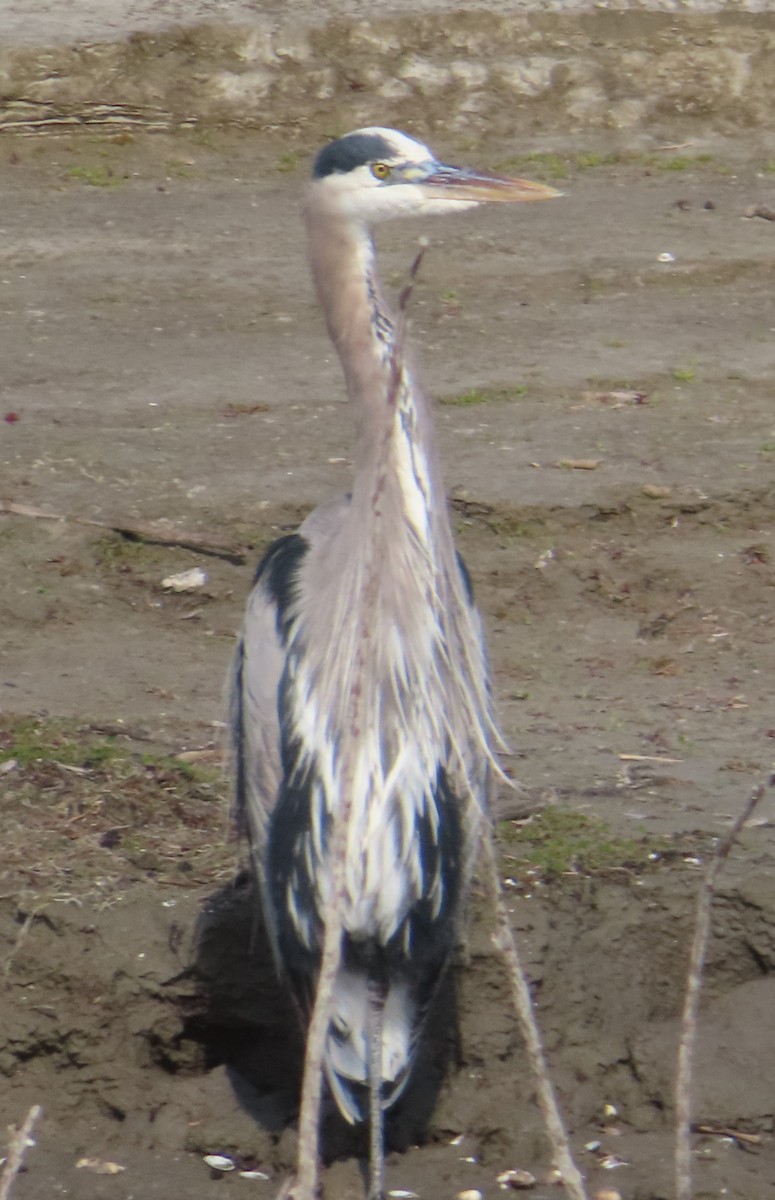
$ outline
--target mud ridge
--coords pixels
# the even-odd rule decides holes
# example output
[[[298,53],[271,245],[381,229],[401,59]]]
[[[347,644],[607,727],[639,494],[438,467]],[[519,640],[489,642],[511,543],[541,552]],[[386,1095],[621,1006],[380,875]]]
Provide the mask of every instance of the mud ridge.
[[[133,33],[125,38],[41,49],[7,45],[0,52],[4,82],[0,102],[0,131],[32,134],[66,132],[83,127],[121,131],[143,127],[156,130],[205,124],[226,124],[293,133],[375,123],[474,131],[513,136],[560,128],[569,133],[595,129],[649,131],[698,117],[723,131],[773,125],[772,61],[775,44],[775,15],[729,8],[721,14],[594,9],[580,11],[432,11],[410,15],[287,21],[264,16],[244,24],[212,24]]]

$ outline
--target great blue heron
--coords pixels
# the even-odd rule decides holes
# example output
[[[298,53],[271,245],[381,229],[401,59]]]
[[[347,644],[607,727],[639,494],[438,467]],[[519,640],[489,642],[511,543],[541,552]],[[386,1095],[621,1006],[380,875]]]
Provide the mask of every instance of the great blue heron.
[[[330,1089],[346,1121],[372,1120],[372,1198],[382,1194],[381,1117],[406,1086],[427,1010],[450,959],[483,819],[493,756],[493,731],[485,651],[467,574],[455,550],[434,442],[431,412],[376,279],[371,223],[397,216],[455,213],[487,201],[533,201],[558,195],[545,185],[441,164],[426,146],[396,130],[366,127],[328,144],[316,157],[306,208],[309,253],[317,292],[341,362],[356,423],[355,471],[351,494],[321,505],[291,534],[273,543],[257,570],[239,643],[233,677],[232,724],[237,770],[237,808],[247,828],[275,962],[307,1014],[314,998],[327,913],[337,901],[342,933],[340,965],[333,985],[323,1063]],[[330,840],[339,813],[346,812],[343,895],[332,896]]]

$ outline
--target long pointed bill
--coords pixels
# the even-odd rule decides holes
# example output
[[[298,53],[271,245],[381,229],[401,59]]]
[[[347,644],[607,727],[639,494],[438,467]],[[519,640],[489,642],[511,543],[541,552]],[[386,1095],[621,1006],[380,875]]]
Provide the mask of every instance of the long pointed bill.
[[[544,184],[519,178],[513,178],[489,172],[451,166],[439,165],[419,183],[423,193],[429,199],[446,199],[481,203],[488,202],[530,202],[560,197],[563,193]]]

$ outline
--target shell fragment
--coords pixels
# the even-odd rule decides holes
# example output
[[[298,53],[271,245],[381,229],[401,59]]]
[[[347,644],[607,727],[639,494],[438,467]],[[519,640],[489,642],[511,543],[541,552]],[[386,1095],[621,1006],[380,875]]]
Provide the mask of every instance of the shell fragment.
[[[205,1164],[213,1170],[224,1172],[235,1170],[235,1164],[233,1160],[225,1155],[217,1154],[208,1154],[203,1157]]]

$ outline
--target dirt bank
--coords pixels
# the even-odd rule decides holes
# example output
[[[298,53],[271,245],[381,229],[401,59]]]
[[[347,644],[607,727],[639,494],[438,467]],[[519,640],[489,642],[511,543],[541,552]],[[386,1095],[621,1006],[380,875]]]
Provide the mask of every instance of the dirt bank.
[[[0,493],[18,511],[0,516],[1,753],[15,764],[0,777],[4,831],[0,916],[5,976],[0,1041],[4,1120],[19,1118],[33,1101],[47,1109],[17,1200],[72,1194],[81,1200],[272,1194],[293,1157],[295,1032],[280,1022],[246,883],[232,884],[239,848],[226,842],[226,789],[210,759],[220,737],[222,683],[257,551],[319,500],[347,487],[350,424],[336,367],[307,283],[297,210],[312,133],[293,143],[278,135],[184,131],[172,136],[3,141],[0,145],[2,399]],[[773,224],[743,214],[772,199],[770,150],[756,135],[725,142],[703,126],[686,145],[625,147],[604,135],[480,141],[476,161],[554,179],[566,198],[524,213],[482,212],[436,225],[413,308],[413,332],[432,391],[460,539],[486,619],[511,771],[525,784],[528,809],[556,800],[582,822],[549,835],[552,879],[529,873],[514,825],[501,828],[503,860],[561,1096],[591,1188],[613,1183],[628,1200],[670,1197],[671,1061],[698,864],[772,760],[773,596]],[[521,1166],[544,1178],[549,1161],[483,911],[478,911],[469,967],[457,974],[459,1040],[442,1021],[416,1103],[400,1116],[388,1184],[441,1200],[470,1185],[494,1197],[498,1171]],[[772,1137],[773,804],[769,799],[738,851],[718,906],[697,1085],[697,1112],[710,1127],[748,1132],[754,1141],[697,1137],[698,1196],[770,1197],[775,1177]],[[401,285],[419,227],[386,229],[382,264],[392,287]],[[209,1177],[203,1152],[230,1152],[274,1178]],[[361,1195],[356,1161],[346,1156],[328,1174],[329,1197]],[[164,590],[161,580],[192,565],[207,571],[206,586],[187,597]],[[471,158],[469,140],[449,131],[438,147],[453,159]],[[165,522],[154,545],[110,530]],[[194,535],[219,552],[209,555],[165,543]],[[31,517],[31,509],[104,522],[105,527]],[[119,1163],[123,1172],[101,1175],[81,1158]],[[331,1150],[353,1150],[333,1128]],[[605,1170],[603,1152],[629,1164]]]
[[[128,25],[125,11],[112,23],[106,8],[90,34],[65,31],[44,12],[21,23],[11,16],[4,31],[0,4],[0,132],[36,133],[77,127],[156,130],[228,124],[283,133],[291,145],[310,131],[319,136],[370,123],[465,135],[473,143],[491,136],[516,139],[559,128],[572,135],[591,130],[621,131],[627,137],[683,137],[696,119],[721,132],[773,128],[772,68],[775,16],[767,6],[698,5],[678,18],[669,6],[634,3],[617,7],[565,3],[548,12],[544,5],[487,3],[460,11],[432,4],[359,8],[348,1],[325,11],[265,9],[248,16],[238,3],[199,13],[188,7],[182,24],[174,21],[174,11],[138,11],[136,23]]]

